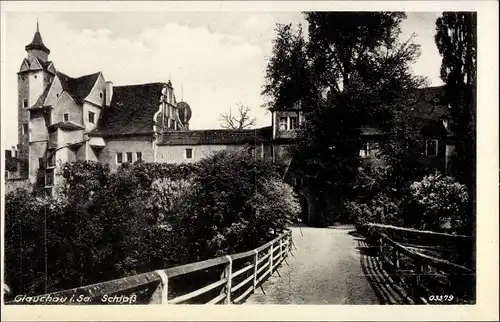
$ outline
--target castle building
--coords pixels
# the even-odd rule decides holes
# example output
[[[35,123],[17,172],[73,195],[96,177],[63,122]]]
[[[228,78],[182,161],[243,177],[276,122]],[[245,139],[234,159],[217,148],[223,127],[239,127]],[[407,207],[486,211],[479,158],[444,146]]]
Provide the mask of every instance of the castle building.
[[[224,149],[229,150],[246,149],[260,157],[269,157],[276,161],[277,157],[286,157],[285,147],[295,135],[303,116],[301,110],[287,111],[272,111],[272,125],[264,128],[239,130],[216,129],[212,130],[189,130],[189,123],[193,112],[187,102],[177,101],[172,82],[121,86],[115,86],[100,72],[78,77],[71,77],[58,70],[49,59],[50,49],[44,44],[37,23],[37,29],[31,43],[26,46],[27,57],[22,62],[18,75],[18,158],[25,166],[20,171],[21,177],[27,177],[36,188],[52,193],[59,180],[58,171],[62,163],[80,160],[91,160],[109,164],[112,171],[116,170],[121,164],[141,160],[145,162],[165,162],[169,163],[194,162],[215,151]]]
[[[271,110],[271,126],[254,129],[236,130],[226,129],[190,130],[189,125],[193,112],[188,103],[176,100],[172,82],[116,86],[100,72],[78,77],[71,77],[59,71],[49,59],[50,50],[43,42],[37,23],[37,29],[31,43],[25,46],[27,57],[23,59],[18,74],[18,151],[9,152],[9,168],[5,176],[14,179],[26,178],[35,190],[53,194],[60,179],[59,173],[62,163],[89,160],[109,164],[111,171],[115,171],[121,164],[139,161],[149,162],[182,163],[195,162],[215,151],[224,150],[246,150],[256,156],[288,165],[287,170],[292,163],[286,147],[294,142],[298,130],[306,115],[299,104]],[[411,119],[418,123],[426,139],[425,148],[422,154],[434,168],[446,171],[446,165],[454,147],[454,138],[448,128],[447,107],[434,102],[436,95],[442,95],[443,87],[421,89],[422,98]],[[293,185],[298,193],[303,211],[303,221],[307,222],[315,212],[315,197],[309,188],[303,185],[300,177],[291,170],[286,172],[285,180]],[[378,142],[385,139],[380,129],[367,127],[361,130],[363,145],[359,156],[367,160],[376,159]]]

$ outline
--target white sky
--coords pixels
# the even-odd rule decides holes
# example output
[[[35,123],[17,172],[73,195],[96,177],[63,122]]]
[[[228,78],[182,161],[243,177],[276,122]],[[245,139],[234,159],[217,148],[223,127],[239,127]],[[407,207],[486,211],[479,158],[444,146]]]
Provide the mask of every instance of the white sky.
[[[32,41],[38,16],[43,42],[51,51],[49,58],[58,70],[74,77],[101,71],[106,79],[117,85],[172,81],[178,101],[182,98],[189,103],[194,113],[189,126],[193,129],[220,128],[220,113],[228,111],[238,103],[250,106],[259,126],[270,126],[270,116],[261,106],[264,101],[260,94],[263,83],[267,60],[271,52],[275,23],[304,22],[301,12],[229,12],[9,12],[5,14],[4,52],[5,65],[4,86],[5,99],[2,113],[7,122],[3,122],[2,137],[7,148],[17,143],[17,75],[22,59],[27,55],[23,47]],[[421,45],[422,54],[413,71],[419,75],[426,76],[432,85],[443,84],[439,78],[440,58],[434,43],[435,21],[439,13],[408,13],[408,18],[402,25],[402,39],[407,39],[414,31],[417,35],[415,42]]]

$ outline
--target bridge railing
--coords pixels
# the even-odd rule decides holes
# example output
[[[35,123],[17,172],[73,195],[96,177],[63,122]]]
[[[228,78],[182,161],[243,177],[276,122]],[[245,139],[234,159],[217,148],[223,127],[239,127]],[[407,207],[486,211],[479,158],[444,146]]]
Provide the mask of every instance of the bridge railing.
[[[145,273],[67,290],[31,297],[29,302],[21,299],[8,302],[5,304],[56,304],[55,299],[66,304],[115,304],[127,301],[132,304],[177,304],[188,303],[195,298],[202,298],[203,304],[236,304],[241,303],[265,281],[288,256],[293,244],[291,230],[287,230],[267,243],[253,250],[241,253],[233,254],[193,263]],[[174,293],[169,285],[176,278],[184,276],[189,279],[189,274],[203,273],[208,272],[212,273],[218,269],[222,272],[217,280],[207,285],[191,290],[181,295]]]
[[[379,257],[383,267],[393,279],[411,294],[412,298],[422,303],[432,303],[440,304],[453,303],[470,303],[474,301],[475,277],[475,270],[442,257],[443,252],[452,250],[445,247],[469,245],[470,239],[466,236],[455,235],[426,231],[420,231],[406,228],[376,224],[365,224],[363,230],[376,244],[379,250]],[[421,244],[413,244],[420,239]],[[441,245],[436,244],[436,241],[442,241]],[[408,240],[414,241],[408,244]]]

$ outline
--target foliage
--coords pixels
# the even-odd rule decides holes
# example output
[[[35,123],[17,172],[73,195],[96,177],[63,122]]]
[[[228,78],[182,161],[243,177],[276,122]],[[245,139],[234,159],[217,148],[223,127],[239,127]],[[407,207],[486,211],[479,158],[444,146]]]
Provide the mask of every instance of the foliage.
[[[410,187],[409,199],[406,203],[406,212],[407,224],[417,228],[437,231],[442,230],[449,230],[456,233],[458,232],[463,233],[467,224],[466,207],[468,200],[467,190],[464,184],[457,183],[453,177],[444,177],[438,174],[425,176],[421,181],[413,183]]]
[[[362,143],[360,139],[364,127],[382,128],[390,139],[381,147],[385,158],[398,177],[404,177],[407,171],[413,171],[412,154],[406,152],[414,146],[406,142],[412,142],[411,131],[395,131],[408,120],[401,117],[414,103],[413,94],[416,88],[425,84],[424,79],[412,75],[410,66],[419,56],[419,46],[412,43],[412,38],[402,44],[397,40],[400,33],[400,24],[407,16],[403,13],[369,12],[350,13],[338,12],[306,12],[305,16],[309,24],[309,41],[305,42],[300,27],[295,33],[289,25],[278,25],[272,56],[267,67],[266,82],[263,93],[270,98],[269,108],[293,106],[298,100],[308,113],[302,126],[304,130],[299,133],[297,143],[291,149],[296,170],[301,173],[309,187],[315,189],[319,199],[324,200],[333,195],[350,198],[357,194],[352,188],[358,180],[361,163],[359,153]],[[342,212],[342,200],[340,202],[337,213]]]
[[[278,178],[275,166],[268,160],[254,159],[246,153],[238,152],[219,151],[208,158],[203,159],[197,164],[195,182],[198,188],[190,208],[191,212],[186,214],[184,219],[185,223],[192,231],[186,238],[191,238],[184,242],[193,246],[191,250],[192,260],[204,259],[212,256],[242,251],[262,244],[275,234],[269,229],[282,230],[287,220],[275,220],[285,213],[276,211],[283,202],[271,193],[276,193],[272,187],[280,188],[268,183]],[[296,198],[293,196],[281,195],[281,198]],[[299,212],[286,214],[295,217]]]
[[[60,188],[56,198],[36,198],[29,191],[19,190],[6,195],[5,226],[6,283],[12,288],[12,294],[38,294],[76,287],[216,256],[255,248],[280,232],[300,211],[296,197],[291,187],[280,181],[273,165],[264,160],[256,160],[245,153],[221,151],[194,164],[152,164],[140,162],[122,165],[115,173],[110,173],[108,167],[94,162],[78,162],[63,165],[61,173],[64,183]]]
[[[349,201],[347,208],[352,220],[359,224],[370,222],[409,227],[421,230],[443,231],[453,233],[466,233],[465,229],[467,225],[466,206],[468,199],[467,191],[465,185],[458,183],[451,177],[444,177],[439,174],[425,176],[422,180],[414,182],[400,193],[391,193],[387,191],[382,191],[371,199],[363,201]]]
[[[237,104],[238,111],[238,115],[236,116],[233,115],[231,109],[229,113],[222,113],[220,118],[222,123],[221,125],[223,128],[230,129],[240,130],[256,125],[256,118],[249,115],[251,110],[250,107],[241,104]]]
[[[451,117],[450,128],[458,139],[455,143],[455,156],[452,169],[453,176],[466,185],[469,193],[469,201],[468,208],[470,217],[474,211],[475,190],[476,138],[476,111],[477,61],[477,14],[473,12],[443,12],[442,16],[437,19],[435,41],[437,47],[442,57],[441,70],[441,77],[445,85],[446,100],[450,107],[450,113]],[[470,231],[474,231],[471,225]],[[468,221],[472,225],[473,221]]]
[[[49,198],[34,197],[31,190],[18,189],[5,195],[5,244],[4,248],[5,254],[5,273],[4,280],[14,294],[27,294],[40,293],[52,287],[62,276],[55,274],[57,265],[62,263],[54,258],[47,262],[47,270],[56,276],[45,284],[45,263],[42,259],[46,249],[48,255],[62,250],[57,247],[58,236],[52,233],[52,218],[57,217],[62,211],[64,205],[59,202],[53,202]]]
[[[262,95],[267,98],[266,107],[271,110],[276,109],[289,109],[302,100],[302,107],[306,108],[312,104],[316,99],[318,92],[309,66],[307,54],[307,44],[304,38],[301,24],[295,30],[291,24],[277,24],[276,29],[276,37],[273,41],[273,51],[268,63],[266,70],[265,84],[263,88]]]
[[[346,210],[350,215],[353,222],[357,224],[372,223],[381,223],[400,226],[402,222],[401,209],[401,203],[399,200],[392,198],[385,194],[382,193],[371,199],[368,203],[361,203],[354,201],[347,202]]]
[[[317,78],[322,85],[328,87],[333,91],[338,92],[348,88],[353,77],[358,72],[364,73],[362,68],[368,67],[367,62],[377,60],[370,56],[382,49],[392,49],[400,33],[400,24],[406,17],[405,13],[367,12],[306,12],[305,16],[309,24],[309,33],[308,54],[312,61],[312,67]]]

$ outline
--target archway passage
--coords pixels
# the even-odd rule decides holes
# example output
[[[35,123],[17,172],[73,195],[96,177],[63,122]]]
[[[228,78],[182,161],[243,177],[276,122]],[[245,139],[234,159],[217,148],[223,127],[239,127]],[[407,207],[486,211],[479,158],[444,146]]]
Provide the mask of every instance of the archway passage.
[[[299,202],[301,207],[301,211],[299,217],[301,221],[301,223],[308,225],[310,220],[309,215],[309,210],[307,198],[306,199],[303,195],[299,194]]]

